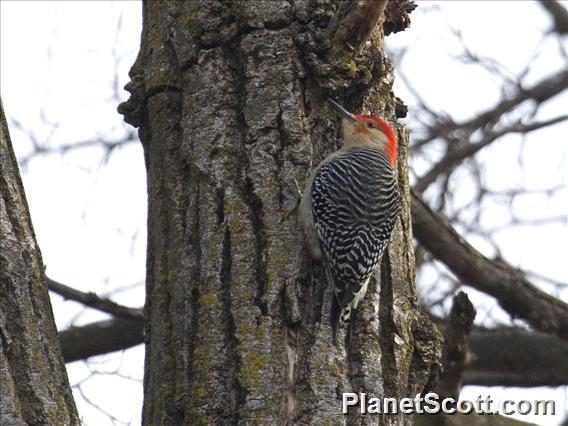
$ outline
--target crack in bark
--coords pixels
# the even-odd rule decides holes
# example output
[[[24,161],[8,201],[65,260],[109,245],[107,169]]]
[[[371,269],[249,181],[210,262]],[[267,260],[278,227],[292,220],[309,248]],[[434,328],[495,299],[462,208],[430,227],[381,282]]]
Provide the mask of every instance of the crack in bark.
[[[226,388],[230,389],[230,397],[228,401],[230,403],[232,415],[231,416],[233,424],[238,424],[240,420],[240,409],[244,406],[248,392],[240,383],[238,378],[239,366],[238,348],[239,346],[235,321],[232,310],[231,295],[231,289],[232,285],[231,278],[232,259],[231,252],[231,235],[228,225],[224,225],[224,231],[222,247],[222,261],[220,273],[220,279],[223,291],[222,298],[226,317],[225,338],[229,352],[226,362],[227,380],[232,384]],[[223,197],[221,197],[221,204],[223,204]],[[224,205],[222,205],[222,212],[224,209]]]
[[[161,85],[157,85],[150,88],[149,88],[147,93],[146,94],[146,101],[155,96],[162,93],[173,92],[177,93],[181,93],[181,90],[177,87],[173,85],[167,84],[163,84]]]
[[[264,316],[268,315],[268,308],[267,303],[264,299],[266,291],[268,280],[266,268],[266,261],[263,255],[266,249],[267,242],[264,233],[265,226],[262,219],[263,215],[263,207],[262,202],[259,197],[255,194],[253,184],[249,177],[245,177],[245,182],[243,188],[244,199],[248,207],[254,235],[255,249],[255,264],[257,284],[257,290],[254,301]]]
[[[225,219],[224,210],[224,202],[225,192],[223,188],[217,188],[216,193],[217,209],[216,207],[217,225],[220,226],[224,223]]]
[[[283,194],[283,180],[282,176],[283,168],[283,156],[284,150],[288,140],[288,138],[283,121],[283,112],[281,106],[279,105],[277,117],[276,118],[279,143],[278,149],[274,156],[273,155],[276,166],[275,175],[275,179],[278,184],[278,205],[280,209],[282,209],[284,197]]]
[[[319,159],[336,145],[336,128],[331,126],[330,113],[322,99],[328,94],[350,94],[351,102],[372,99],[381,105],[390,103],[388,71],[370,50],[356,57],[342,50],[331,52],[323,36],[338,5],[292,2],[265,2],[207,3],[207,7],[195,7],[196,3],[145,3],[145,28],[140,66],[150,93],[143,96],[149,112],[145,125],[152,159],[149,176],[155,211],[149,239],[156,245],[149,272],[160,283],[165,280],[171,300],[155,293],[151,318],[153,325],[146,371],[149,383],[146,399],[155,398],[150,421],[173,418],[166,408],[182,406],[186,410],[176,419],[237,422],[280,419],[320,422],[338,414],[338,390],[348,387],[344,354],[330,345],[328,310],[332,295],[320,265],[302,261],[294,287],[303,316],[290,324],[280,304],[285,296],[286,277],[290,275],[291,248],[300,242],[290,234],[297,230],[291,212],[294,200],[289,182],[301,178],[311,156]],[[393,321],[393,306],[382,312],[384,334],[391,333],[389,360],[400,364],[389,369],[377,364],[376,311],[378,290],[360,323],[361,345],[355,349],[359,358],[354,375],[370,392],[382,393],[381,372],[398,392],[408,366],[392,335],[405,319]],[[172,96],[171,91],[184,100],[181,117],[169,118],[162,104]],[[398,293],[398,281],[381,291],[391,297],[380,304],[392,304]],[[185,325],[159,322],[175,321],[183,310]],[[158,369],[164,367],[185,378],[171,377]],[[182,125],[181,143],[170,137]],[[190,177],[190,183],[175,178],[177,172]],[[179,168],[179,153],[190,169]],[[362,94],[376,84],[377,95]],[[404,260],[396,259],[393,274]],[[178,95],[178,82],[184,85],[182,95]],[[315,156],[305,146],[316,146]],[[175,217],[186,208],[185,217]],[[215,348],[216,354],[208,354],[208,348]],[[290,326],[282,336],[282,325]],[[169,229],[162,217],[169,217]],[[160,312],[165,303],[169,312]],[[178,342],[186,343],[180,352]]]
[[[192,217],[194,218],[193,228],[191,234],[191,245],[195,260],[191,273],[192,277],[193,285],[189,299],[190,310],[189,314],[190,318],[190,323],[187,342],[188,365],[187,374],[187,392],[190,397],[194,392],[194,368],[196,367],[195,358],[196,338],[199,331],[199,315],[198,315],[200,291],[201,275],[201,260],[202,254],[200,240],[200,210],[199,206],[200,194],[200,185],[196,183],[193,195],[194,197]],[[191,407],[191,399],[187,398],[186,404]],[[191,412],[191,408],[185,411]]]
[[[386,372],[395,369],[397,361],[395,356],[394,339],[396,328],[393,318],[393,289],[391,280],[390,261],[389,249],[387,248],[383,257],[381,266],[379,267],[380,273],[379,280],[381,301],[379,307],[379,326],[380,352],[381,356],[380,359],[382,374],[384,381],[383,385],[384,393],[383,397],[398,397],[399,395],[395,390],[396,384],[387,379],[394,377],[392,373],[387,374]]]
[[[156,352],[168,360],[166,369],[159,370],[150,368],[151,374],[146,376],[145,380],[158,382],[160,387],[172,389],[171,395],[175,395],[177,372],[179,368],[175,343],[170,336],[174,333],[173,313],[175,316],[175,302],[171,296],[173,283],[171,277],[177,266],[168,253],[171,241],[165,239],[158,242],[157,246],[151,246],[155,242],[150,238],[151,251],[148,252],[148,273],[151,278],[147,280],[148,295],[145,310],[148,314],[159,310],[160,325],[157,332],[152,331],[153,323],[146,320],[147,336],[155,336],[154,341],[150,341],[148,345],[160,345]],[[174,219],[163,212],[171,207],[169,203],[174,196],[172,188],[165,182],[168,178],[167,171],[152,181],[156,186],[149,185],[149,226],[152,232],[168,236],[172,235]],[[171,148],[168,144],[179,139],[179,135],[173,131],[168,139],[155,139],[150,132],[144,146],[147,160],[148,173],[152,174],[155,170],[170,171],[168,161]],[[181,111],[180,95],[164,92],[163,99],[155,98],[153,102],[159,106],[154,115],[156,120],[165,120],[167,124],[178,122]],[[156,406],[160,408],[168,418],[175,419],[176,422],[183,418],[185,410],[180,405],[179,398],[145,398],[144,417],[149,413],[156,411]],[[171,206],[175,216],[180,214],[177,203]]]
[[[265,226],[263,222],[263,209],[262,200],[255,194],[254,184],[248,175],[248,159],[245,152],[245,146],[247,141],[248,127],[244,113],[246,102],[246,90],[245,84],[247,80],[240,54],[241,50],[242,31],[232,44],[223,48],[223,52],[234,74],[234,81],[237,93],[242,95],[238,98],[235,107],[237,115],[237,124],[241,135],[239,143],[241,154],[238,159],[237,172],[237,181],[241,181],[240,191],[249,211],[250,220],[255,244],[255,257],[254,261],[256,273],[257,289],[254,301],[264,316],[268,315],[268,308],[267,303],[264,299],[268,280],[266,268],[266,261],[263,256],[267,244],[264,232]]]

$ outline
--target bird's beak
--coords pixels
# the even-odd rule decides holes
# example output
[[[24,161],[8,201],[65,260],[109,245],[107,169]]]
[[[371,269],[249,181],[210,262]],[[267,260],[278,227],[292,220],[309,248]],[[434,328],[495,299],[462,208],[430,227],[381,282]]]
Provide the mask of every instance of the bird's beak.
[[[328,98],[328,100],[335,110],[336,112],[341,118],[349,120],[350,122],[355,123],[356,121],[355,116],[349,112],[344,108],[336,102],[330,98]]]

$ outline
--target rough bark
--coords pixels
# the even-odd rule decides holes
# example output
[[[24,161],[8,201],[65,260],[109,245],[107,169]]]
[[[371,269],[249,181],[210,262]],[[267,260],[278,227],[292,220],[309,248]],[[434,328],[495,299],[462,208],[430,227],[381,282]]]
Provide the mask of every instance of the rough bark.
[[[449,317],[447,326],[444,331],[444,341],[442,361],[442,370],[436,390],[436,393],[441,397],[450,397],[457,401],[463,384],[463,376],[468,362],[469,340],[468,338],[476,315],[476,311],[465,292],[459,292],[453,299],[453,304]]]
[[[534,387],[539,386],[568,386],[568,343],[552,335],[524,329],[520,327],[500,327],[493,329],[473,327],[468,344],[469,353],[463,379],[465,385]],[[65,361],[69,362],[115,351],[126,349],[144,342],[142,320],[133,320],[121,318],[115,318],[78,327],[74,327],[58,333]],[[445,330],[447,324],[446,320],[436,319],[435,322],[440,330]]]
[[[64,362],[60,350],[47,287],[41,255],[35,239],[24,191],[10,139],[3,108],[0,100],[0,425],[30,425],[80,424],[72,397]]]
[[[297,220],[298,191],[314,166],[337,147],[338,123],[325,100],[332,95],[354,111],[370,110],[394,122],[398,107],[392,91],[393,68],[382,52],[382,26],[370,29],[368,44],[356,37],[361,53],[336,31],[346,16],[353,25],[358,25],[353,2],[323,2],[308,0],[291,2],[145,2],[141,50],[131,71],[130,100],[119,108],[129,123],[139,126],[148,175],[149,217],[147,273],[145,394],[143,416],[144,424],[295,423],[403,424],[404,417],[361,417],[341,414],[341,392],[366,392],[379,396],[403,397],[423,391],[440,356],[440,336],[434,325],[419,312],[415,290],[407,162],[408,135],[401,126],[396,126],[401,147],[397,173],[404,206],[381,270],[380,286],[374,280],[356,315],[350,335],[349,349],[332,347],[328,313],[332,297],[319,265],[312,264],[304,251]]]

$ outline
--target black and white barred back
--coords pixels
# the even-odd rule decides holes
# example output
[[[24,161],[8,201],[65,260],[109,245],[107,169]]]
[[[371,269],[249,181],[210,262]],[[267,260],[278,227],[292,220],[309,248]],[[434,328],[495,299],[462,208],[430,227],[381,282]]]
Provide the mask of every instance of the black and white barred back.
[[[389,240],[400,206],[398,189],[388,157],[382,152],[369,148],[353,148],[341,154],[320,168],[314,179],[311,192],[313,212],[316,230],[320,243],[328,284],[332,285],[336,297],[332,309],[332,322],[333,338],[335,342],[338,319],[345,323],[349,320],[351,312],[365,294],[368,282],[373,271],[380,262]]]

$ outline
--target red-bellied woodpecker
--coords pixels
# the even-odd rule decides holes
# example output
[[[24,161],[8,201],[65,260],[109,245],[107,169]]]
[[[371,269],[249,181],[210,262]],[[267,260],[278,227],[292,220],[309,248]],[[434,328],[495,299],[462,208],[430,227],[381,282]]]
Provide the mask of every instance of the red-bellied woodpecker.
[[[336,339],[338,321],[345,323],[364,295],[373,270],[377,267],[387,246],[399,209],[399,195],[393,170],[397,157],[397,139],[392,129],[383,119],[370,115],[353,115],[335,102],[329,100],[342,120],[343,146],[323,160],[308,179],[300,205],[300,221],[306,237],[306,246],[312,257],[323,262],[328,284],[332,286],[335,296],[332,304],[331,321],[334,344]]]

